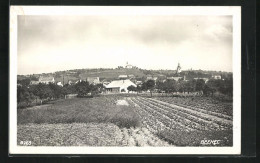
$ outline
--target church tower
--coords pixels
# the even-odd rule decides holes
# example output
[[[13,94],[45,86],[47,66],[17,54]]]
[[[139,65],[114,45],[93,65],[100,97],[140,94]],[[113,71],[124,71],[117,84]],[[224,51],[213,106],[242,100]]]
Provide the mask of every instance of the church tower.
[[[179,62],[176,70],[176,74],[179,74],[181,71],[181,67]]]

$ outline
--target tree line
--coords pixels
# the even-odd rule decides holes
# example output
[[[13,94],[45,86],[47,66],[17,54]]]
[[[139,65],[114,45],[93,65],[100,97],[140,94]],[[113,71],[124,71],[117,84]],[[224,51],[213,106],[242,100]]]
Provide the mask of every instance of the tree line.
[[[40,104],[47,101],[63,98],[67,95],[70,94],[76,94],[80,97],[89,96],[87,95],[92,96],[102,91],[104,85],[100,84],[96,85],[90,84],[86,81],[82,81],[77,83],[73,85],[66,84],[62,87],[52,83],[47,84],[41,83],[34,85],[30,85],[30,80],[28,79],[24,79],[19,81],[18,80],[17,91],[17,99],[18,107],[26,107],[30,106],[34,104]]]
[[[30,80],[28,79],[18,80],[17,91],[17,100],[18,106],[25,107],[31,106],[31,105],[65,97],[66,95],[71,94],[76,94],[80,97],[91,96],[101,93],[105,90],[102,84],[94,85],[90,84],[86,81],[82,81],[72,85],[66,84],[62,87],[57,85],[53,83],[46,84],[40,83],[36,85],[30,85]],[[183,80],[176,81],[174,80],[167,80],[164,82],[160,81],[156,82],[153,80],[149,80],[145,82],[140,86],[135,87],[130,85],[127,89],[129,91],[133,91],[138,93],[144,91],[149,91],[152,97],[152,92],[171,94],[178,92],[183,93],[193,93],[195,92],[201,95],[208,96],[213,96],[215,92],[219,92],[225,95],[232,97],[233,95],[233,82],[232,78],[225,80],[219,80],[211,79],[206,82],[202,79],[185,81]]]
[[[228,96],[233,96],[233,78],[225,80],[220,80],[210,79],[210,80],[206,82],[202,79],[199,79],[195,80],[195,79],[187,81],[181,80],[177,81],[173,80],[167,80],[164,82],[156,82],[153,80],[149,80],[143,83],[142,86],[136,86],[138,87],[131,86],[127,87],[128,91],[137,91],[135,92],[148,91],[148,89],[152,97],[152,92],[165,93],[167,94],[172,93],[172,94],[177,92],[184,93],[193,93],[195,92],[201,95],[208,96],[213,96],[215,92],[218,92]]]

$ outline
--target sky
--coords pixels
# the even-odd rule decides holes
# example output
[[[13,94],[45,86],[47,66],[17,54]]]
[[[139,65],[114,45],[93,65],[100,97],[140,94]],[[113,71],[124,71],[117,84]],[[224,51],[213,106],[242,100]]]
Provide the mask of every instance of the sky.
[[[140,16],[130,16],[132,15],[118,16],[113,15],[105,16],[74,16],[42,16],[24,15],[18,17],[18,47],[17,51],[18,57],[18,74],[22,75],[29,74],[45,73],[72,69],[93,68],[115,68],[118,66],[125,66],[126,62],[143,69],[167,69],[174,70],[180,62],[182,70],[193,69],[224,71],[232,72],[232,16],[179,16],[175,15],[161,16],[152,15]]]

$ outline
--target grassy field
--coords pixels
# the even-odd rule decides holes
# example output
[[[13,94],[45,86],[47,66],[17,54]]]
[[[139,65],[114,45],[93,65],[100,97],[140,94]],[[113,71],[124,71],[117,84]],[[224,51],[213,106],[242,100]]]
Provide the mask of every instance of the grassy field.
[[[107,97],[103,96],[104,97],[88,98],[78,98],[62,100],[55,102],[51,105],[46,105],[38,106],[27,109],[18,109],[18,124],[36,123],[37,124],[47,123],[51,124],[62,123],[92,123],[90,122],[99,123],[112,123],[120,127],[127,127],[125,128],[141,126],[140,119],[137,113],[136,114],[130,106],[120,105],[116,105],[116,100],[120,98],[116,96],[111,97]]]
[[[182,100],[178,98],[157,98],[159,97],[150,98],[133,95],[107,95],[93,98],[76,98],[56,101],[50,104],[23,109],[18,109],[18,133],[17,142],[19,146],[21,141],[31,141],[33,146],[128,146],[201,146],[201,140],[220,140],[216,146],[232,146],[232,131],[233,126],[232,117],[232,108],[227,108],[225,103],[217,103],[209,99],[196,99],[195,101],[190,99]],[[207,146],[213,146],[212,144]]]

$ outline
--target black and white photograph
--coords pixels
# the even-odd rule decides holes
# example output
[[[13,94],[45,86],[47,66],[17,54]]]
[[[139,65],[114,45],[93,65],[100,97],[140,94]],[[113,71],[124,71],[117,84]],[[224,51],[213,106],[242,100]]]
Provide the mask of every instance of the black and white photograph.
[[[10,84],[9,137],[10,153],[17,154],[240,154],[241,128],[240,130],[241,96],[240,52],[241,36],[240,7],[172,7],[168,6],[138,7],[112,7],[82,7],[12,6],[10,10]]]

